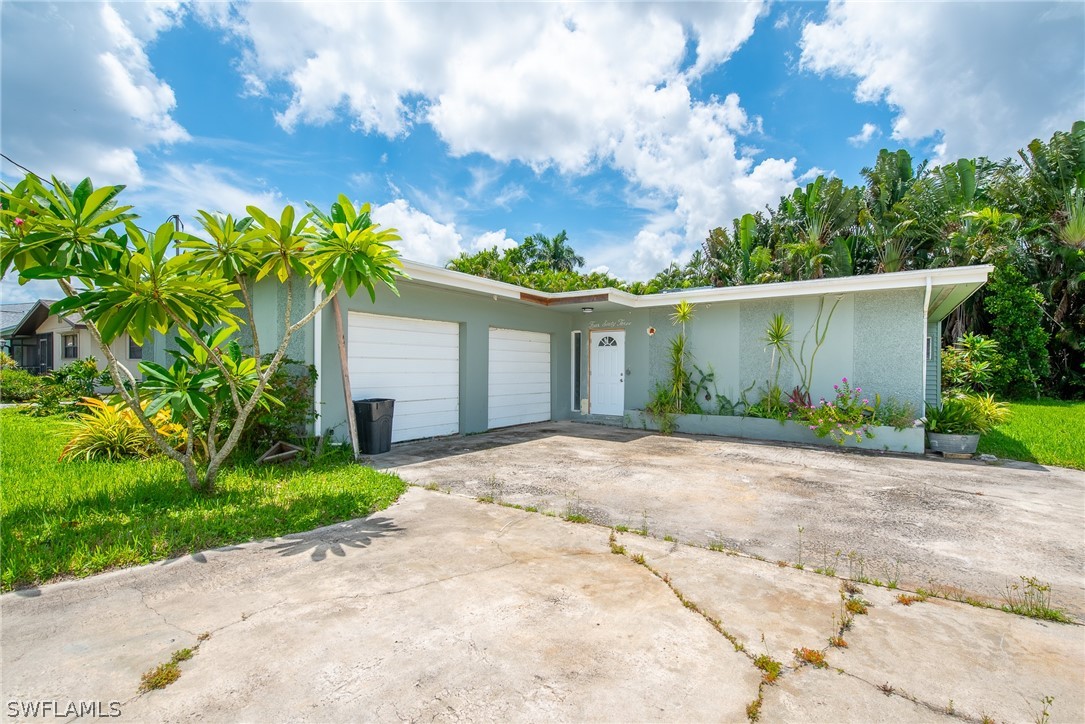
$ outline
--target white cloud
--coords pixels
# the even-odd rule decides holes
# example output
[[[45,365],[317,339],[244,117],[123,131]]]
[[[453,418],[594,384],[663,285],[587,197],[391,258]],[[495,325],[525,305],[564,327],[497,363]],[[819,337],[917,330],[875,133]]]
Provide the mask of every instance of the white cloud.
[[[803,28],[801,66],[809,71],[856,77],[855,99],[864,102],[886,102],[896,111],[891,136],[898,141],[940,143],[939,156],[949,158],[981,154],[994,158],[1004,158],[1035,137],[1048,137],[1054,130],[1068,130],[1072,122],[1085,115],[1085,69],[1081,49],[1085,41],[1085,5],[1078,3],[976,3],[972,2],[902,3],[845,2],[833,0],[823,21],[807,23]]]
[[[181,214],[186,219],[197,210],[232,214],[236,217],[248,215],[245,210],[248,205],[255,205],[276,217],[286,203],[279,192],[257,184],[231,170],[208,164],[193,164],[165,163],[144,185],[128,194],[128,203],[133,203],[142,214],[149,209]]]
[[[828,171],[817,166],[813,166],[805,172],[796,178],[797,183],[804,184],[814,180],[819,176],[825,176],[828,178],[835,177],[837,174],[833,171]]]
[[[18,283],[17,277],[13,272],[0,280],[0,304],[32,302],[38,299],[61,299],[64,295],[57,282],[52,280],[31,280],[21,287]]]
[[[430,264],[442,265],[462,251],[461,243],[462,237],[453,224],[440,223],[428,215],[414,208],[404,199],[397,199],[391,202],[372,208],[371,218],[382,226],[396,228],[403,241],[396,244],[404,258]]]
[[[478,251],[490,249],[495,247],[499,250],[509,249],[518,246],[518,242],[508,237],[506,229],[503,228],[497,231],[486,232],[478,236],[471,247],[473,251]]]
[[[143,149],[174,144],[189,137],[172,115],[176,102],[172,89],[155,75],[144,48],[161,32],[178,22],[180,9],[176,3],[11,3],[0,5],[3,31],[0,53],[0,84],[4,88],[0,114],[5,152],[38,173],[56,175],[72,182],[90,174],[97,183],[124,183],[138,185],[143,180],[136,154]]]
[[[848,144],[858,147],[864,146],[877,135],[880,135],[880,130],[876,124],[870,123],[864,123],[859,133],[847,138]]]
[[[795,160],[766,159],[756,163],[753,154],[738,150],[738,138],[760,133],[761,118],[747,116],[737,95],[695,101],[689,89],[703,74],[722,63],[748,39],[765,6],[760,3],[646,4],[516,4],[254,3],[238,7],[239,21],[231,27],[246,50],[242,70],[267,84],[286,82],[291,98],[277,117],[283,128],[325,124],[345,116],[359,131],[394,137],[408,135],[417,124],[430,124],[455,157],[479,153],[499,162],[523,162],[537,171],[550,168],[575,176],[607,165],[624,174],[639,205],[654,207],[656,216],[644,229],[643,254],[610,265],[630,273],[653,273],[645,265],[667,253],[686,254],[713,228],[750,209],[773,201],[794,184]],[[413,190],[412,200],[424,211],[451,226],[464,200]],[[505,208],[527,196],[522,187],[512,184],[487,192],[489,201]],[[472,187],[487,189],[497,181],[492,169],[474,172]],[[291,43],[282,43],[281,28],[292,28]]]

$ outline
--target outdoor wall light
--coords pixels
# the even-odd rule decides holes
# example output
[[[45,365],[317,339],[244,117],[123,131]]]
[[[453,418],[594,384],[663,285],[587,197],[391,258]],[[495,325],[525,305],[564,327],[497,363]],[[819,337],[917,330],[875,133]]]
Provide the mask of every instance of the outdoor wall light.
[[[647,332],[648,336],[654,336],[656,329],[653,327],[648,327]]]
[[[593,307],[582,307],[582,312],[586,314],[589,314],[595,311]]]

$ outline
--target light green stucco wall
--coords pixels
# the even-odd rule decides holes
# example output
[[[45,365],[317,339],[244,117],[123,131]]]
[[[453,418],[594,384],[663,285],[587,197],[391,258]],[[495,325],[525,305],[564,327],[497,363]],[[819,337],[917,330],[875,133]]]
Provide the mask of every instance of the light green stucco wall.
[[[833,398],[833,386],[845,377],[868,393],[905,401],[920,410],[923,399],[923,355],[926,327],[922,320],[922,292],[913,290],[849,294],[822,298],[810,297],[696,305],[693,320],[687,328],[694,363],[706,371],[711,367],[718,392],[734,400],[752,384],[757,385],[748,394],[750,401],[756,401],[770,376],[772,355],[763,338],[773,315],[779,312],[792,327],[791,337],[794,355],[809,361],[814,348],[819,309],[822,329],[828,324],[823,343],[813,358],[812,397]],[[653,309],[649,318],[658,331],[648,344],[651,374],[645,394],[659,381],[667,379],[668,348],[677,330],[670,322],[671,307]],[[799,383],[799,372],[786,360],[781,368],[780,387],[787,393]]]
[[[345,315],[350,311],[459,323],[460,329],[460,431],[467,434],[486,431],[488,422],[489,330],[492,326],[551,334],[551,408],[553,420],[581,416],[572,410],[571,334],[574,329],[582,332],[582,398],[590,398],[589,373],[590,331],[601,329],[624,329],[626,346],[625,410],[644,409],[657,382],[667,380],[669,342],[679,329],[670,322],[671,306],[639,310],[624,309],[583,314],[578,307],[542,306],[443,288],[408,280],[399,282],[400,296],[380,287],[374,304],[363,289],[354,298],[341,297],[344,331],[349,329]],[[922,311],[922,289],[848,294],[840,298],[815,361],[812,391],[814,399],[833,396],[832,386],[845,376],[869,393],[905,401],[921,411],[924,398],[925,337],[929,332]],[[715,389],[736,402],[742,390],[757,385],[748,395],[755,402],[770,373],[771,354],[763,339],[772,314],[781,313],[792,326],[792,342],[797,356],[806,338],[806,359],[814,345],[812,327],[818,317],[820,297],[698,304],[687,330],[694,363],[715,373]],[[322,431],[332,430],[338,440],[346,439],[346,412],[334,319],[331,304],[322,312],[319,377]],[[267,280],[257,285],[254,296],[263,353],[273,352],[282,333],[286,296],[285,286]],[[309,363],[317,363],[315,325],[306,326],[289,347],[289,357]],[[293,315],[295,321],[312,308],[313,289],[299,284],[294,287]],[[789,392],[799,381],[798,372],[785,360],[780,377],[780,387]],[[154,359],[168,362],[162,340],[154,341]],[[821,314],[823,325],[837,297],[825,297]]]
[[[460,327],[460,429],[462,433],[484,432],[488,425],[489,328],[494,327],[549,333],[551,341],[551,410],[553,419],[568,419],[571,411],[571,380],[570,373],[572,316],[536,305],[435,287],[412,281],[402,281],[397,284],[400,293],[398,297],[385,288],[379,286],[376,303],[372,303],[363,289],[351,299],[341,298],[344,331],[348,329],[346,316],[349,311],[458,323]],[[345,439],[346,412],[334,319],[329,305],[323,314],[321,369],[322,415],[322,430],[334,429],[336,439]]]

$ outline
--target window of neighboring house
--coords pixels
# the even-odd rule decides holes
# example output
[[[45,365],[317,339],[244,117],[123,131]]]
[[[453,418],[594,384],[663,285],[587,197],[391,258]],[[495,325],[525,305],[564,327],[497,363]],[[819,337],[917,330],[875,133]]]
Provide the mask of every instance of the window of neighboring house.
[[[143,355],[143,351],[142,346],[135,343],[130,335],[128,338],[128,359],[142,359]]]
[[[933,359],[933,348],[934,350],[933,340],[931,336],[926,336],[926,359],[929,361]]]
[[[70,334],[62,334],[63,354],[63,359],[78,359],[79,355],[78,344],[78,335],[74,333]]]

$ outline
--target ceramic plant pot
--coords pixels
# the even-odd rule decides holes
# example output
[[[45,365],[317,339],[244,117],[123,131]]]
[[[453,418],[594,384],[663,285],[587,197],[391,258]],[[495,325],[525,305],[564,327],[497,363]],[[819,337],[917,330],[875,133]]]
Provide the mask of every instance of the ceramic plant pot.
[[[949,434],[929,432],[928,437],[929,448],[933,451],[952,454],[972,454],[976,452],[979,440],[979,434]]]

